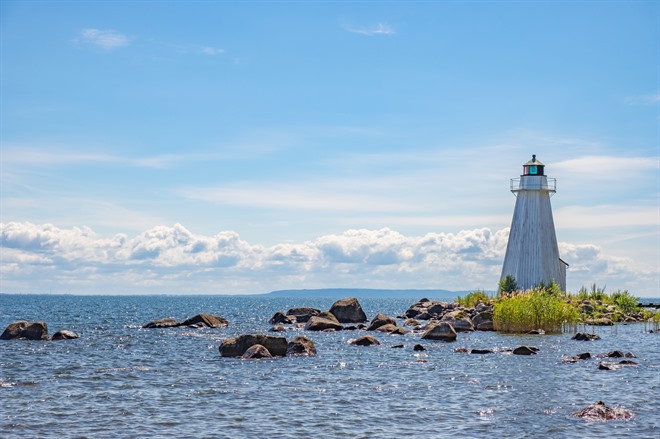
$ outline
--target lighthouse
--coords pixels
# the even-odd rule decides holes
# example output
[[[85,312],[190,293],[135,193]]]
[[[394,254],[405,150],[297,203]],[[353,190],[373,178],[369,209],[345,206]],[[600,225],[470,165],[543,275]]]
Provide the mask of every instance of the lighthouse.
[[[511,192],[517,197],[501,276],[502,280],[508,275],[514,277],[518,288],[524,290],[536,287],[542,283],[547,285],[552,281],[556,282],[562,290],[566,291],[566,270],[569,265],[560,259],[551,206],[550,198],[556,191],[556,180],[545,175],[545,166],[532,154],[532,159],[523,165],[523,174],[518,178],[511,179]]]

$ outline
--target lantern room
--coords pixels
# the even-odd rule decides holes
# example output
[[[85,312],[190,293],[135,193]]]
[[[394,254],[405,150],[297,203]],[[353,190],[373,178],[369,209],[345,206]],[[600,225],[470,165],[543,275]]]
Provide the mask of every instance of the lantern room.
[[[536,154],[532,155],[532,159],[523,165],[523,172],[522,176],[544,176],[544,164],[536,159]]]

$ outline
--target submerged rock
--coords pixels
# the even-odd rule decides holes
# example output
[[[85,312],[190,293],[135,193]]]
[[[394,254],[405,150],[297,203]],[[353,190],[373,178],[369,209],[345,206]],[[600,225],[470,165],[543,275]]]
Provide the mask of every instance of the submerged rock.
[[[56,341],[58,340],[62,340],[75,339],[80,338],[80,335],[72,331],[68,330],[59,330],[52,336],[52,340]]]
[[[355,298],[347,298],[336,301],[330,308],[329,312],[335,316],[340,323],[359,323],[367,321],[367,317],[357,299]]]
[[[572,338],[573,340],[584,341],[599,340],[600,338],[597,334],[581,333],[576,333]]]
[[[627,420],[634,418],[634,413],[630,410],[623,407],[607,407],[603,401],[599,401],[573,414],[574,416],[591,421]]]
[[[17,322],[10,323],[0,336],[0,340],[11,340],[15,339],[32,340],[49,340],[49,336],[47,324],[43,322],[15,321]]]
[[[366,335],[358,338],[359,339],[353,340],[349,343],[357,346],[373,346],[380,345],[380,342],[374,337],[370,335]]]
[[[186,320],[179,325],[181,326],[194,327],[198,328],[202,327],[217,328],[223,328],[228,326],[228,321],[224,318],[209,314],[198,314]]]
[[[285,338],[258,334],[247,334],[225,340],[220,345],[219,350],[222,357],[241,357],[251,347],[258,344],[263,346],[269,351],[272,356],[285,356],[287,351],[287,342]]]
[[[161,328],[178,327],[180,324],[176,319],[169,317],[149,322],[142,326],[142,328]]]
[[[517,355],[536,355],[539,350],[539,348],[531,346],[519,346],[512,351],[512,354]]]
[[[494,353],[494,351],[490,349],[473,349],[469,352],[472,354],[487,354]]]

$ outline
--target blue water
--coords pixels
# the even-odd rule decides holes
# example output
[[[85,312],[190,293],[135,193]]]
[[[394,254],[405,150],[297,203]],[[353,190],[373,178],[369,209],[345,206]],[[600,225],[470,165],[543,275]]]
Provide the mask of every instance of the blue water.
[[[0,438],[121,437],[297,438],[312,437],[388,438],[393,437],[525,437],[660,437],[660,337],[640,324],[594,329],[603,340],[590,342],[573,341],[570,334],[538,336],[512,336],[489,332],[459,333],[456,343],[422,341],[418,332],[396,337],[372,332],[383,344],[375,347],[349,346],[348,341],[366,333],[362,331],[323,333],[292,329],[283,334],[288,340],[302,334],[315,341],[318,356],[267,360],[244,360],[220,357],[218,347],[223,339],[245,333],[267,333],[272,314],[298,306],[311,306],[327,311],[335,299],[323,299],[210,296],[72,296],[0,295],[0,331],[13,321],[21,319],[47,321],[51,334],[62,328],[81,333],[82,339],[56,342],[0,341]],[[181,321],[202,311],[228,318],[230,326],[224,329],[139,329],[146,322],[171,315]],[[615,349],[636,353],[639,366],[612,371],[598,371],[596,359],[561,365],[562,358],[584,352],[605,353]],[[570,415],[597,400],[634,410],[633,420],[602,423],[586,422]],[[369,319],[379,311],[392,316],[401,315],[416,300],[404,299],[360,299]],[[501,353],[478,355],[455,353],[454,348],[511,348],[525,344],[540,347],[539,355],[527,357]],[[412,351],[417,342],[428,348],[423,352]]]

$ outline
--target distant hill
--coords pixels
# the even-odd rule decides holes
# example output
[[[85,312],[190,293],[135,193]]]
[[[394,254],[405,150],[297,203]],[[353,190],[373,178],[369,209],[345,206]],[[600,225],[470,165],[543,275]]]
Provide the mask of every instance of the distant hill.
[[[431,299],[449,299],[453,300],[457,297],[466,295],[470,291],[459,291],[424,289],[375,289],[353,288],[327,288],[325,289],[312,289],[284,290],[272,291],[266,295],[273,297],[302,297],[335,298],[355,297],[358,298],[409,298],[420,299],[425,297]]]

